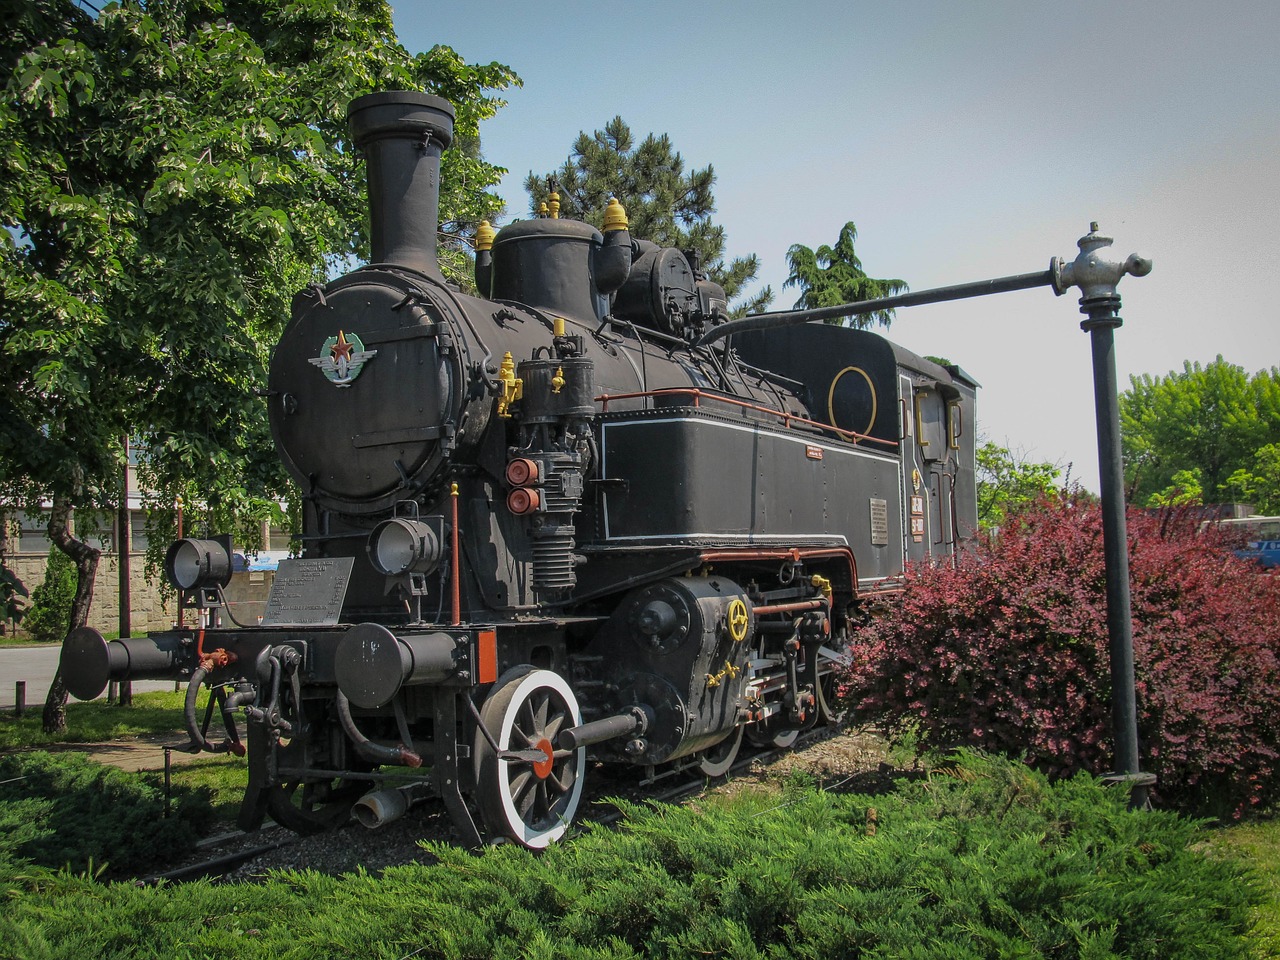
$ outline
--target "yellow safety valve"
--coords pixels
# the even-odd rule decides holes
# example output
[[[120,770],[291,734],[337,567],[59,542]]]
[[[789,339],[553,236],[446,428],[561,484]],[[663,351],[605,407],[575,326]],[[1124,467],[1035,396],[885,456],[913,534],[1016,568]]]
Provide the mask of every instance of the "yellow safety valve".
[[[543,218],[548,217],[548,204],[544,201],[539,204],[538,215]]]
[[[558,192],[552,191],[549,196],[548,203],[551,218],[558,219],[561,204]]]
[[[523,381],[515,376],[515,366],[512,355],[508,350],[501,363],[498,378],[501,385],[501,393],[498,399],[497,415],[501,418],[510,418],[511,414],[509,410],[510,405],[516,401],[521,399],[523,394]]]
[[[563,369],[558,367],[551,381],[552,391],[553,394],[559,394],[564,386],[566,381],[563,375]]]
[[[615,197],[610,197],[605,211],[602,232],[607,233],[615,231],[628,229],[629,223],[625,209]]]
[[[496,234],[489,221],[483,219],[477,228],[475,236],[475,250],[478,252],[491,250],[493,245]]]
[[[831,581],[820,575],[815,574],[810,579],[811,585],[819,590],[825,598],[829,600],[832,598],[833,592]]]

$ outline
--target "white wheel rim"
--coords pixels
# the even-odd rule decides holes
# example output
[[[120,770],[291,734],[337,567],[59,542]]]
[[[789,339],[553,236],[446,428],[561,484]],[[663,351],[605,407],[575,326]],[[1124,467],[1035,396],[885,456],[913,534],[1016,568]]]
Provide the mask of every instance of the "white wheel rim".
[[[530,848],[542,848],[560,839],[571,824],[581,797],[586,751],[585,747],[580,747],[559,766],[572,770],[574,780],[565,797],[563,793],[556,803],[564,802],[558,813],[558,822],[549,827],[530,824],[519,809],[518,796],[538,787],[538,783],[553,779],[561,783],[554,770],[545,778],[537,778],[530,766],[498,760],[499,768],[496,784],[505,819],[516,839]],[[511,743],[518,716],[530,697],[537,689],[549,689],[559,696],[565,708],[566,719],[549,731],[551,742],[560,730],[581,724],[581,714],[575,697],[565,680],[553,671],[535,670],[518,680],[495,736],[501,750],[513,749],[524,750],[535,745],[523,743],[524,735],[517,735],[517,743]],[[531,781],[521,780],[519,787],[513,790],[513,780],[519,777],[503,767],[512,767],[530,773]]]

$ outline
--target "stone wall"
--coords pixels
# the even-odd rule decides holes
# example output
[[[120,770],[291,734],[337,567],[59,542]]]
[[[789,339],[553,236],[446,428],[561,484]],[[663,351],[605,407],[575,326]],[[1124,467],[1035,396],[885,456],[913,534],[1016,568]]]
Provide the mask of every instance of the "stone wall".
[[[144,576],[144,553],[130,553],[131,632],[135,635],[171,627],[177,620],[177,599],[170,590],[167,604],[161,594],[161,582],[149,583]],[[244,625],[253,625],[262,616],[275,571],[235,572],[225,592],[231,614]],[[98,565],[89,625],[106,634],[119,631],[119,559],[117,554],[103,554]],[[47,557],[43,555],[21,555],[7,557],[6,564],[32,592],[43,581]],[[185,623],[193,624],[194,611],[186,611]],[[232,626],[223,612],[223,625]],[[6,624],[6,632],[12,631],[12,625]],[[19,623],[16,632],[22,633]]]

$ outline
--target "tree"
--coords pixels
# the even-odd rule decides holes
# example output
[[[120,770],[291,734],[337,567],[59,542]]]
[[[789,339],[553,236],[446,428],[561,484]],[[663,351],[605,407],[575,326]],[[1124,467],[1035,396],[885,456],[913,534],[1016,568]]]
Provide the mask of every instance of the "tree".
[[[835,248],[823,245],[815,251],[799,244],[792,245],[786,254],[790,273],[783,287],[797,286],[802,293],[794,305],[798,309],[825,307],[886,297],[908,291],[908,285],[900,279],[877,279],[867,276],[854,250],[857,231],[854,222],[849,221],[841,228]],[[878,323],[888,328],[895,313],[890,309],[849,318],[850,325],[860,330]],[[845,321],[837,319],[826,322],[839,324]]]
[[[1131,387],[1120,396],[1122,439],[1128,497],[1132,503],[1154,505],[1155,495],[1167,496],[1179,472],[1198,478],[1204,501],[1217,502],[1241,493],[1244,487],[1263,489],[1276,480],[1267,471],[1274,461],[1258,454],[1268,445],[1280,443],[1280,367],[1260,371],[1252,376],[1219,356],[1207,366],[1187,361],[1182,371],[1157,378],[1147,375],[1131,377]],[[1256,481],[1249,479],[1255,466],[1263,472]]]
[[[1204,500],[1200,474],[1199,470],[1182,470],[1175,473],[1171,479],[1171,484],[1163,490],[1155,492],[1148,498],[1146,506],[1154,508],[1193,506],[1203,505]]]
[[[981,444],[976,451],[978,520],[981,529],[990,530],[1002,527],[1008,519],[1025,509],[1045,499],[1060,494],[1064,486],[1059,480],[1063,469],[1049,462],[1030,462],[1026,458],[988,440]]]
[[[31,606],[24,619],[24,628],[34,641],[46,643],[60,642],[66,636],[77,584],[75,568],[68,556],[61,549],[53,548],[49,551],[44,580],[33,592]]]
[[[1226,487],[1233,498],[1251,504],[1260,515],[1280,515],[1280,443],[1272,443],[1258,449],[1249,467],[1236,470],[1227,480]]]
[[[389,88],[428,89],[454,100],[460,141],[477,143],[479,122],[502,104],[487,92],[519,81],[503,65],[468,66],[445,46],[413,57],[395,41],[390,8],[383,0],[322,0],[284,5],[268,0],[127,0],[92,17],[70,0],[35,0],[24,5],[0,41],[5,89],[0,116],[0,350],[7,374],[0,386],[0,493],[20,504],[51,502],[50,539],[76,560],[80,585],[71,626],[85,622],[97,552],[70,534],[71,509],[113,506],[122,469],[120,436],[132,436],[145,448],[144,481],[162,502],[181,496],[224,529],[240,517],[252,540],[257,521],[287,492],[285,475],[273,455],[262,391],[270,352],[297,289],[326,278],[326,266],[368,250],[360,159],[345,143],[345,106],[354,96]],[[474,149],[445,154],[441,218],[455,235],[501,207],[487,190],[502,174]],[[46,711],[46,726],[60,724],[60,708]]]
[[[711,165],[685,173],[685,162],[666,135],[650,134],[637,145],[631,130],[619,115],[591,135],[581,131],[561,169],[550,175],[529,174],[524,185],[531,199],[531,212],[536,214],[549,197],[548,179],[554,179],[560,199],[561,214],[601,226],[609,197],[616,197],[626,209],[632,236],[668,247],[694,251],[710,279],[721,285],[732,302],[757,275],[760,262],[755,254],[725,262],[725,229],[710,219],[715,210],[712,188],[716,179]],[[767,288],[738,302],[731,311],[736,316],[759,312],[772,303],[772,289]]]

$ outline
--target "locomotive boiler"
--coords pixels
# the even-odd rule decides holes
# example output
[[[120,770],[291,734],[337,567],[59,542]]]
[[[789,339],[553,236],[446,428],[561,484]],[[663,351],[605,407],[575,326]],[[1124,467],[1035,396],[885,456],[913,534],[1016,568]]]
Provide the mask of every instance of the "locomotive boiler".
[[[598,762],[644,767],[651,777],[692,766],[713,777],[727,770],[742,743],[788,745],[802,730],[831,720],[832,670],[867,599],[891,590],[905,562],[952,555],[976,526],[973,430],[976,383],[955,366],[939,366],[868,332],[817,324],[741,334],[701,347],[698,338],[727,319],[725,295],[684,253],[631,237],[622,205],[611,201],[602,229],[550,215],[476,232],[476,297],[448,285],[436,264],[439,157],[452,138],[452,105],[433,95],[397,91],[359,98],[349,108],[351,138],[368,163],[372,263],[298,295],[271,362],[267,398],[276,450],[301,491],[303,512],[296,559],[282,561],[261,623],[217,628],[232,552],[228,538],[184,539],[170,547],[165,572],[204,625],[109,642],[88,628],[72,634],[61,665],[73,695],[97,697],[110,679],[181,678],[188,682],[186,725],[198,750],[248,752],[248,780],[239,825],[254,828],[268,815],[299,832],[323,829],[356,814],[369,825],[387,821],[423,793],[441,796],[464,842],[506,838],[536,848],[560,838],[575,817],[587,771]],[[203,718],[196,707],[201,687],[212,690]]]

